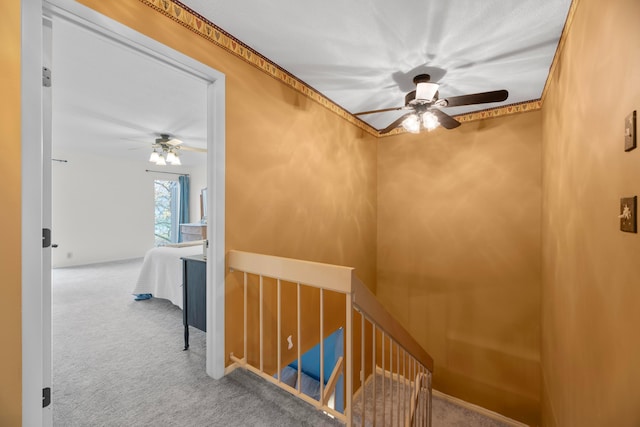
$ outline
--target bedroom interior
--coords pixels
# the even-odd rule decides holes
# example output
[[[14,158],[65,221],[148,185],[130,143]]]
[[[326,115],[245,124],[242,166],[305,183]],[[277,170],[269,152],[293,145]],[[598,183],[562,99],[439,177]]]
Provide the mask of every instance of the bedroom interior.
[[[201,219],[200,193],[206,186],[206,153],[181,152],[182,165],[158,166],[148,160],[152,145],[159,134],[169,132],[182,138],[185,144],[206,148],[206,113],[205,84],[168,66],[128,51],[117,44],[79,26],[60,20],[57,24],[53,39],[52,68],[56,69],[53,102],[52,158],[64,161],[52,162],[52,196],[53,240],[59,245],[52,253],[53,268],[139,257],[154,246],[154,180],[177,180],[180,173],[189,176],[189,219],[184,223],[199,223]],[[126,73],[119,64],[128,64]]]
[[[101,286],[108,282],[110,262],[146,257],[168,244],[184,245],[180,256],[202,254],[202,235],[197,239],[189,232],[207,229],[202,197],[206,192],[206,154],[181,150],[181,164],[164,166],[150,162],[149,153],[159,129],[181,135],[190,144],[204,144],[206,131],[204,85],[187,75],[144,57],[133,59],[130,51],[79,26],[61,20],[56,22],[52,46],[56,88],[53,98],[52,165],[52,237],[55,247],[52,253],[53,289],[60,289],[55,269],[90,265],[81,278],[86,286]],[[166,255],[153,266],[138,265],[138,274],[125,282],[126,294],[133,301],[137,294],[149,292],[182,308],[182,266],[179,256],[168,259]],[[158,240],[157,215],[158,204],[154,199],[154,182],[178,182],[178,177],[188,177],[188,191],[174,193],[172,198],[187,197],[188,218],[178,223],[178,203],[173,199],[170,215],[175,225]],[[73,344],[77,351],[89,353],[103,344],[80,339]],[[85,323],[79,319],[69,318],[70,313],[83,313],[79,310],[65,313],[66,324],[53,322],[53,330],[64,330],[67,323]],[[77,400],[77,394],[64,395],[54,392],[52,398],[60,402]],[[57,333],[52,344],[55,352],[68,347]],[[56,365],[57,359],[54,363],[54,381],[61,385],[60,370]],[[78,420],[60,418],[54,411],[55,419],[67,425]],[[113,319],[106,315],[103,320],[106,328],[113,328]],[[126,74],[121,73],[118,63],[131,66]],[[114,387],[126,387],[124,380]]]
[[[141,2],[132,0],[116,8],[91,0],[82,1],[90,7],[219,69],[228,76],[227,123],[227,248],[355,266],[362,279],[433,356],[436,362],[434,388],[535,425],[636,425],[640,346],[633,339],[639,314],[636,309],[639,246],[636,236],[618,231],[619,198],[637,193],[637,151],[623,152],[623,119],[638,106],[640,87],[629,83],[640,68],[634,17],[639,15],[638,2],[627,0],[605,5],[595,0],[573,0],[575,11],[548,82],[545,100],[532,112],[465,123],[458,130],[420,135],[399,134],[377,140],[285,85],[248,66],[246,62],[200,38]],[[2,356],[2,374],[10,385],[3,395],[11,425],[20,425],[21,377],[20,331],[3,328],[11,349]],[[21,324],[20,311],[22,284],[20,267],[25,255],[2,249],[7,285],[2,313],[4,324]],[[1,53],[10,59],[6,75],[20,77],[20,11],[25,2],[13,0],[6,6],[11,24],[0,29],[14,51]],[[9,132],[7,152],[20,156],[20,143],[30,136],[21,133],[15,106],[22,99],[19,91],[7,88],[1,111],[16,120]],[[21,173],[31,169],[2,161],[12,182],[20,182]],[[21,211],[17,207],[3,212],[6,224],[21,224]],[[23,240],[19,231],[6,227],[6,241],[18,247]],[[9,206],[20,206],[20,189],[7,189]],[[593,102],[594,71],[599,75],[599,102]],[[425,263],[415,253],[434,253]],[[321,240],[328,232],[335,236],[331,243]],[[246,124],[247,112],[253,113],[251,126]]]

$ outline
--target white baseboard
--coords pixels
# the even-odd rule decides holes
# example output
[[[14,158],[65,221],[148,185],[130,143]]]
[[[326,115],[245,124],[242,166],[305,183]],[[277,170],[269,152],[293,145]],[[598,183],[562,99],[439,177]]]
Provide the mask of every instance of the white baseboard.
[[[482,407],[443,393],[437,390],[433,389],[433,396],[437,397],[485,416],[509,425],[515,427],[529,427],[528,425],[512,419],[505,416]]]

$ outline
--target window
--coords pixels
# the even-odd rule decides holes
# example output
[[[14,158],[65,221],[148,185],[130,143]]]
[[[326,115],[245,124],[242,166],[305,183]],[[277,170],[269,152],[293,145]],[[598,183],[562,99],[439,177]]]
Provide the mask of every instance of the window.
[[[180,193],[178,181],[168,180],[154,180],[155,209],[155,219],[154,223],[155,245],[158,246],[170,243],[178,243],[179,219]]]

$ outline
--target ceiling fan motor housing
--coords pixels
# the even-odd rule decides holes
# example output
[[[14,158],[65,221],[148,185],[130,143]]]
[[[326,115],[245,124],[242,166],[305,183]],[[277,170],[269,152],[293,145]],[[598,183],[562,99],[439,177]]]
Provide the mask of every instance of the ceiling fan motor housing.
[[[432,103],[435,99],[438,91],[439,85],[435,83],[430,83],[430,76],[427,74],[421,74],[414,77],[413,81],[416,86],[416,90],[409,92],[405,97],[405,105],[423,105]]]
[[[418,83],[416,91],[416,100],[423,101],[429,103],[433,101],[436,94],[438,90],[439,85],[434,83]]]
[[[419,74],[414,77],[413,81],[416,86],[415,101],[422,103],[429,103],[433,101],[439,88],[438,84],[430,82],[430,74]]]

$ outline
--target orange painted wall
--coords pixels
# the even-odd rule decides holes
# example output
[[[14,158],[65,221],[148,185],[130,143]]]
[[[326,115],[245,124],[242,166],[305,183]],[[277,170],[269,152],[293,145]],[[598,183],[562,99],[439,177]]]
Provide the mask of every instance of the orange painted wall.
[[[531,424],[536,424],[539,416],[540,253],[540,230],[542,113],[538,111],[529,113],[468,123],[455,130],[439,129],[431,133],[410,134],[380,139],[378,145],[378,269],[377,296],[431,355],[435,360],[434,389]]]
[[[633,0],[606,2],[595,0],[579,0],[575,14],[543,107],[543,255],[542,320],[543,420],[546,426],[640,426],[640,343],[638,329],[640,322],[640,235],[620,232],[619,227],[619,198],[640,194],[640,149],[624,153],[624,119],[633,110],[640,111],[640,2]]]
[[[0,17],[0,113],[0,131],[3,136],[2,150],[4,154],[0,158],[0,174],[3,184],[0,191],[2,206],[0,210],[0,222],[2,226],[0,242],[0,270],[2,274],[2,287],[0,303],[0,340],[2,347],[0,354],[0,426],[19,426],[21,422],[21,356],[21,196],[20,192],[21,182],[20,79],[20,0],[8,0],[3,2],[2,13]]]

